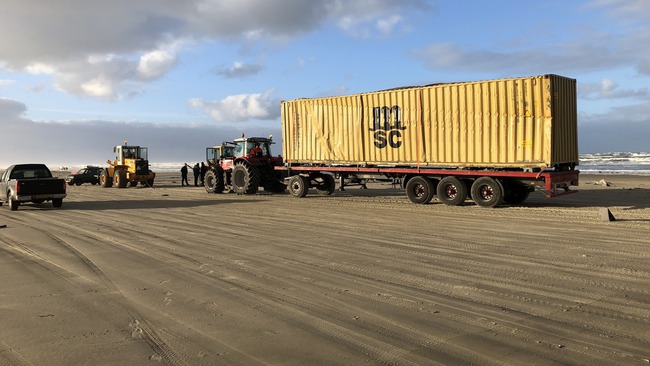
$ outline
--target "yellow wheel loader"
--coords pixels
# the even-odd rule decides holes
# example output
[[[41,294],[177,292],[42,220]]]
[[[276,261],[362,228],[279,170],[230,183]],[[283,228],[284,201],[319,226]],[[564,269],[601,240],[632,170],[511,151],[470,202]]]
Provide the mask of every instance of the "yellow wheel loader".
[[[139,183],[144,186],[153,187],[155,175],[149,168],[148,157],[148,148],[144,147],[128,145],[126,144],[114,147],[114,153],[117,155],[114,161],[107,160],[108,167],[104,168],[100,175],[100,186],[107,188],[113,186],[120,188],[124,188],[128,186],[135,186]]]

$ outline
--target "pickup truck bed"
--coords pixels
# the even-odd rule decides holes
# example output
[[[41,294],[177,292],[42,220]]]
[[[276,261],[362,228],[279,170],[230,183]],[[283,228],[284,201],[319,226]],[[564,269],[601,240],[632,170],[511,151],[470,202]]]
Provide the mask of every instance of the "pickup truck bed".
[[[61,207],[63,198],[66,198],[66,183],[64,179],[53,177],[49,169],[43,164],[21,164],[10,166],[0,177],[0,201],[6,202],[11,210],[16,210],[20,204],[25,202],[42,203],[46,201],[52,201],[53,207]]]

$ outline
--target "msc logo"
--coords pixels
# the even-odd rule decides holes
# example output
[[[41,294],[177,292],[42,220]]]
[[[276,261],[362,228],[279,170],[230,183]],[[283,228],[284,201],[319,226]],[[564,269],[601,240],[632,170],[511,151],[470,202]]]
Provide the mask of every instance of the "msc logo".
[[[402,126],[402,117],[401,108],[396,105],[391,107],[373,107],[373,125],[370,131],[374,131],[374,144],[377,148],[382,149],[388,146],[392,148],[399,148],[402,144],[402,135],[401,131],[406,130],[406,127]]]

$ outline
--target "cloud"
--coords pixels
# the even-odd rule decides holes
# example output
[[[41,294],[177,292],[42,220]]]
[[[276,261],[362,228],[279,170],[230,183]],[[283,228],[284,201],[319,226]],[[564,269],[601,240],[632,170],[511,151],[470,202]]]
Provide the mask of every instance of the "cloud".
[[[614,107],[604,113],[599,114],[579,113],[579,147],[581,152],[589,153],[602,152],[635,151],[648,152],[648,140],[638,136],[650,136],[650,116],[647,112],[650,108],[650,102],[636,104]]]
[[[385,37],[391,35],[397,25],[401,23],[403,17],[401,13],[407,11],[415,11],[422,12],[431,10],[432,6],[428,2],[420,0],[407,0],[398,2],[389,0],[359,0],[355,1],[337,0],[325,1],[325,8],[330,15],[336,22],[340,29],[355,37],[363,39],[375,36]]]
[[[192,99],[189,102],[191,106],[203,109],[215,121],[219,123],[235,123],[253,119],[258,120],[273,120],[280,117],[280,101],[271,97],[272,91],[268,91],[262,94],[242,94],[229,96],[221,100],[206,100],[198,98]]]
[[[252,0],[242,1],[220,0],[141,0],[135,1],[65,0],[38,2],[18,0],[5,0],[0,13],[0,67],[40,74],[51,75],[56,87],[66,93],[107,100],[113,100],[139,93],[148,82],[161,78],[177,64],[182,47],[202,42],[215,40],[253,42],[282,39],[291,39],[313,31],[330,21],[338,22],[342,28],[351,33],[367,33],[371,27],[381,35],[388,35],[401,22],[399,12],[427,8],[425,0],[408,0],[397,2],[389,0],[361,0],[357,1],[329,0],[304,1],[300,0]],[[257,64],[225,71],[228,77],[254,74],[260,70]],[[21,18],[28,21],[14,21]]]
[[[564,39],[558,42],[536,44],[531,46],[516,41],[517,36],[513,34],[512,39],[493,44],[484,44],[478,47],[474,44],[434,43],[411,50],[411,55],[432,69],[471,72],[479,69],[484,72],[528,74],[536,74],[541,70],[556,73],[600,71],[615,68],[634,68],[642,75],[650,75],[650,55],[642,45],[650,43],[650,2],[643,0],[593,0],[581,9],[585,10],[602,9],[605,18],[597,18],[603,25],[599,30],[590,32],[578,32],[574,38],[565,39],[568,33],[556,34],[550,33],[546,35],[547,39]],[[503,48],[503,44],[518,44],[518,47]],[[601,17],[600,12],[589,17]],[[581,26],[579,19],[574,26]]]
[[[275,124],[271,127],[258,127],[250,126],[243,129],[239,126],[190,125],[173,125],[152,123],[144,121],[78,120],[62,121],[35,121],[24,117],[28,109],[24,103],[18,101],[0,98],[0,119],[3,129],[3,136],[19,137],[21,138],[5,138],[0,145],[0,169],[15,163],[42,162],[54,167],[63,166],[81,166],[91,164],[101,164],[112,157],[112,148],[127,139],[130,143],[149,147],[149,157],[151,162],[196,162],[205,160],[205,147],[217,145],[225,140],[232,141],[244,132],[249,136],[281,136],[280,124]],[[33,153],[35,150],[40,151],[36,160]],[[279,147],[274,150],[274,154],[280,154]]]
[[[249,64],[239,61],[235,61],[232,66],[228,67],[222,69],[217,71],[218,74],[223,76],[227,78],[238,78],[250,76],[257,74],[262,70],[262,66],[258,64]]]
[[[627,98],[644,99],[648,99],[650,96],[650,91],[647,87],[636,89],[620,89],[617,83],[609,79],[604,79],[597,83],[578,83],[578,97],[586,99],[623,99]]]
[[[14,84],[15,82],[15,80],[4,79],[0,79],[0,87],[8,86]]]

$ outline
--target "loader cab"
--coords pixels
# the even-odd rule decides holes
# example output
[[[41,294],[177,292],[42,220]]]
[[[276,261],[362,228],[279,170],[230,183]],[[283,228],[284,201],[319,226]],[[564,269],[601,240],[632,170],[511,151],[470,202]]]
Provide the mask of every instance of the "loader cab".
[[[116,146],[114,150],[116,157],[115,161],[117,165],[129,165],[128,159],[132,162],[134,160],[141,160],[148,161],[148,148],[144,147],[136,146],[120,145],[122,146]]]
[[[224,142],[221,146],[217,146],[211,147],[206,148],[206,159],[207,163],[211,166],[216,164],[222,159],[233,158],[235,155],[234,150],[235,152],[235,145],[230,142]]]

